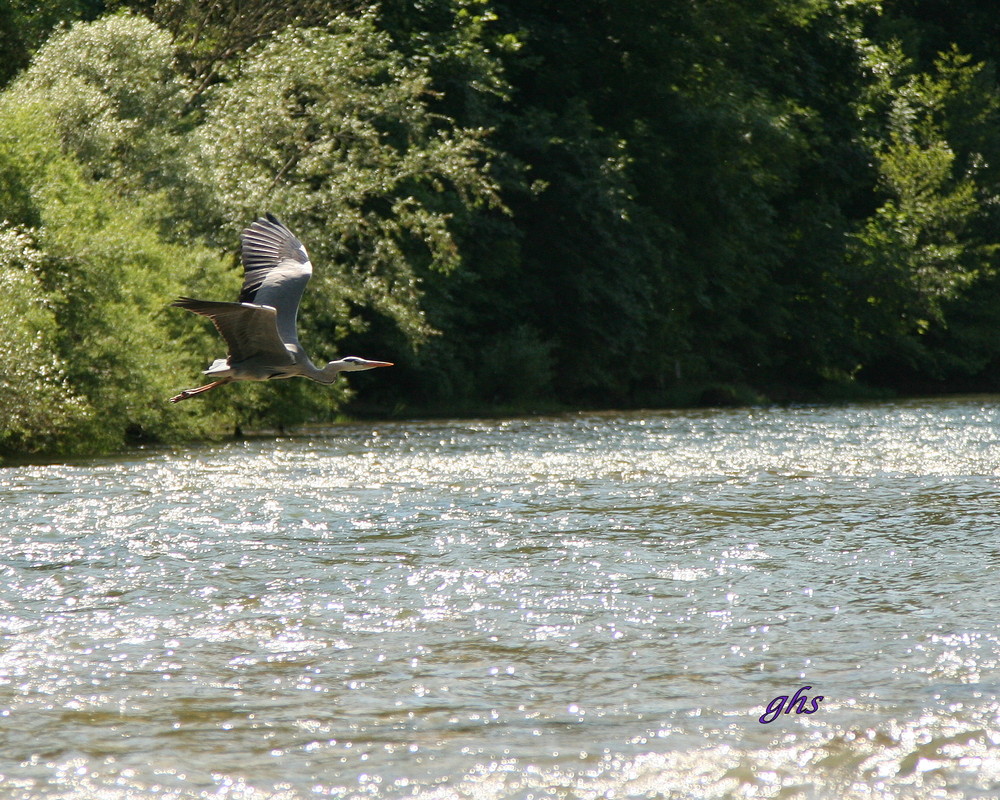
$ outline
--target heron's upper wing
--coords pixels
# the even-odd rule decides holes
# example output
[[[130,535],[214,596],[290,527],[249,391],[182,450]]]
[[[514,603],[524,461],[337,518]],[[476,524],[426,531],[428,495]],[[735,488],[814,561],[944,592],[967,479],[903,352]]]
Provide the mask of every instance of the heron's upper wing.
[[[210,318],[226,341],[231,363],[252,361],[264,366],[283,366],[292,364],[295,360],[278,333],[276,322],[276,312],[274,308],[252,304],[205,301],[188,298],[179,298],[173,305]]]
[[[272,215],[268,214],[265,218],[258,219],[243,231],[241,239],[245,276],[239,302],[273,307],[277,313],[277,332],[284,342],[297,345],[296,316],[301,297],[312,273],[312,267],[304,247],[291,231]]]

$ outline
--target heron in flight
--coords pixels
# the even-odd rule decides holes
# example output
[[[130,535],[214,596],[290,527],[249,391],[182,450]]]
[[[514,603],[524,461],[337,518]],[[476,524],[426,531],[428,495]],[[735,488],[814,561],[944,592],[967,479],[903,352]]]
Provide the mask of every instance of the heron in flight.
[[[244,281],[238,302],[215,302],[183,297],[171,304],[211,319],[227,344],[228,358],[216,360],[204,373],[214,379],[206,385],[184,391],[169,400],[174,403],[196,396],[224,384],[236,381],[259,381],[300,376],[325,384],[332,384],[340,373],[392,366],[392,362],[368,360],[352,356],[329,362],[322,368],[316,367],[300,345],[296,330],[296,320],[299,303],[312,272],[312,267],[305,249],[295,235],[273,215],[267,214],[265,218],[259,218],[243,231],[241,241]]]

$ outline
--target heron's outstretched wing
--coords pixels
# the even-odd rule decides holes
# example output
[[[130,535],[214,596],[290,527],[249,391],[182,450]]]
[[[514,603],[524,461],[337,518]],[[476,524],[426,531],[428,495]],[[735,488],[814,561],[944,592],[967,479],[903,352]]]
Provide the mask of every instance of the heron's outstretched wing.
[[[276,322],[277,315],[274,308],[246,303],[235,303],[207,301],[183,297],[170,305],[208,317],[212,320],[227,344],[231,364],[251,362],[270,367],[290,365],[296,362],[278,333]]]
[[[297,347],[296,316],[301,297],[312,273],[312,267],[304,247],[291,231],[272,215],[268,214],[265,218],[258,219],[243,231],[241,239],[245,276],[239,302],[273,307],[277,313],[277,331],[282,340]]]

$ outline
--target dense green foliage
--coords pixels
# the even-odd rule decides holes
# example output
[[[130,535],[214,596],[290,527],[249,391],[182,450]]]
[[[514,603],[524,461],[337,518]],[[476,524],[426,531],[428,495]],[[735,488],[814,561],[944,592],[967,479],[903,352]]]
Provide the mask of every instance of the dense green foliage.
[[[307,244],[317,268],[300,317],[303,341],[319,360],[345,350],[398,362],[394,370],[351,380],[361,407],[401,413],[554,403],[602,406],[855,396],[874,391],[994,390],[998,384],[1000,121],[996,9],[985,0],[952,3],[905,0],[635,0],[631,2],[532,0],[197,2],[193,0],[61,0],[40,16],[16,0],[0,0],[2,91],[0,95],[0,453],[106,451],[131,440],[169,441],[253,427],[330,419],[353,397],[344,381],[330,389],[299,381],[233,387],[175,407],[165,399],[193,382],[222,347],[209,326],[167,306],[177,293],[229,300],[240,284],[235,252],[240,228],[266,209],[284,218]]]

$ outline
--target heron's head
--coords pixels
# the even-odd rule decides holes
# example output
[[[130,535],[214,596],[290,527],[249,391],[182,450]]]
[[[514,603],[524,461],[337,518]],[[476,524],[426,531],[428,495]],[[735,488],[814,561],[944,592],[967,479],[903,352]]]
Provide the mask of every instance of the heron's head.
[[[336,369],[337,372],[343,372],[364,371],[379,367],[393,366],[392,362],[369,360],[353,356],[349,356],[328,363],[327,369]]]

